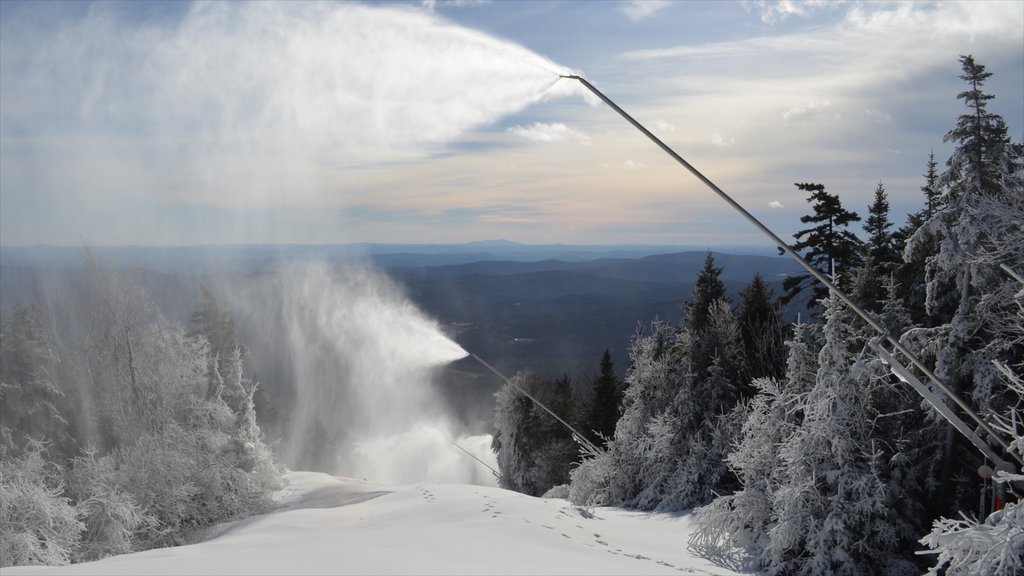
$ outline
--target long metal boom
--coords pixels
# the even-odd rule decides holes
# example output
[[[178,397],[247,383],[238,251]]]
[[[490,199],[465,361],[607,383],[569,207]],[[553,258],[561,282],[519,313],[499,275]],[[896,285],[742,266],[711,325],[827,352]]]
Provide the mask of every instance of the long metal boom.
[[[1006,453],[1010,454],[1024,466],[1024,461],[1011,452],[1007,443],[979,415],[936,376],[933,371],[841,290],[821,272],[812,266],[799,254],[777,235],[709,179],[585,79],[577,75],[560,75],[560,77],[578,81],[619,114],[720,197],[763,233],[771,239],[773,243],[799,263],[807,272],[824,285],[837,297],[848,306],[870,326],[890,343],[944,393],[951,399],[987,434],[998,442]],[[924,397],[939,413],[946,413],[933,403],[932,399]]]

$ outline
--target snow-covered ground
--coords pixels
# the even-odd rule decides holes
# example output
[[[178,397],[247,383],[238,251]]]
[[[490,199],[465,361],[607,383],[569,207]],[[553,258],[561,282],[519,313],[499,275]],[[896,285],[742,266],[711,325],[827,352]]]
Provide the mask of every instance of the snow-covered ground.
[[[287,485],[277,496],[283,507],[271,513],[217,527],[199,544],[111,557],[100,561],[64,567],[15,567],[2,570],[3,574],[101,574],[105,575],[170,574],[716,574],[737,574],[688,553],[687,540],[693,528],[692,516],[637,512],[611,508],[582,509],[560,499],[539,499],[492,487],[455,484],[384,486],[312,472],[291,472],[286,475]]]

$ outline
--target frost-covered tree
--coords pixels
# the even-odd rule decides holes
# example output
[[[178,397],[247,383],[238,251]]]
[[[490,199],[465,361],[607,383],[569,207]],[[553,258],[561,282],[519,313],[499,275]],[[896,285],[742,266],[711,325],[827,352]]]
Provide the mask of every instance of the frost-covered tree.
[[[577,460],[577,449],[569,431],[516,387],[524,389],[568,422],[571,418],[570,410],[573,404],[569,379],[564,378],[548,383],[529,371],[522,371],[513,377],[514,386],[507,383],[497,392],[492,443],[499,467],[499,486],[534,496],[540,496],[554,486],[568,483],[571,464]]]
[[[991,75],[970,56],[962,56],[962,77],[970,88],[958,95],[967,108],[944,139],[956,145],[939,180],[945,189],[944,207],[934,213],[908,241],[905,257],[924,259],[926,286],[926,309],[936,325],[930,335],[944,340],[937,353],[935,372],[953,391],[984,412],[1002,412],[1008,399],[997,384],[1000,376],[992,361],[1004,362],[1015,368],[1024,362],[1024,346],[1014,332],[1013,294],[1019,289],[1000,266],[1024,270],[1024,200],[1024,160],[1020,146],[1010,142],[1003,119],[986,108],[993,96],[981,92],[985,80]],[[981,462],[974,450],[955,442],[956,438],[950,430],[942,480],[949,486],[955,474],[968,480]],[[974,493],[973,486],[961,483],[961,493]],[[970,502],[964,499],[957,505],[966,508]]]
[[[873,437],[869,405],[870,391],[865,388],[864,365],[850,345],[856,341],[849,313],[833,295],[825,303],[824,344],[819,354],[816,380],[803,405],[803,420],[779,450],[785,472],[771,499],[776,521],[769,531],[769,541],[762,554],[762,562],[768,572],[802,575],[833,574],[861,574],[907,572],[912,568],[899,555],[898,521],[891,511],[891,496],[881,476],[880,452]]]
[[[720,300],[727,299],[726,287],[720,278],[723,268],[714,266],[714,255],[709,251],[706,255],[703,267],[696,277],[692,291],[691,300],[683,305],[683,309],[686,314],[684,323],[692,333],[698,333],[705,329],[708,322],[711,307]]]
[[[19,565],[67,565],[71,560],[83,527],[71,502],[63,493],[63,474],[60,466],[46,460],[44,447],[40,442],[32,441],[20,456],[4,459],[0,481],[0,567]]]
[[[58,406],[64,395],[55,376],[59,359],[55,343],[49,329],[44,323],[39,305],[16,306],[5,324],[0,325],[0,454],[19,455],[32,439],[64,447],[67,443],[67,422]]]
[[[570,497],[574,502],[587,505],[623,505],[648,509],[656,508],[664,496],[664,488],[678,465],[673,443],[679,426],[675,415],[668,412],[679,390],[691,387],[693,378],[688,359],[689,333],[685,330],[675,330],[660,322],[654,322],[649,332],[640,331],[635,335],[630,353],[631,365],[626,376],[622,403],[623,412],[616,425],[614,437],[609,443],[605,454],[584,462],[571,474]]]
[[[97,457],[94,450],[89,449],[73,460],[68,480],[68,494],[76,503],[76,512],[84,524],[85,530],[74,555],[75,561],[89,561],[101,559],[107,556],[128,553],[135,549],[137,535],[144,526],[155,526],[157,519],[146,512],[131,493],[119,486],[114,458],[110,456]]]
[[[697,518],[699,526],[689,544],[702,554],[722,558],[734,557],[736,569],[757,569],[762,552],[769,542],[768,535],[775,518],[773,498],[783,479],[785,465],[780,456],[780,448],[790,438],[802,419],[802,405],[804,396],[814,383],[817,362],[809,347],[806,325],[796,325],[792,339],[787,343],[789,348],[786,372],[784,379],[761,378],[754,380],[753,385],[758,391],[752,400],[739,437],[727,459],[729,467],[739,480],[740,486],[733,494],[723,495],[698,510]]]

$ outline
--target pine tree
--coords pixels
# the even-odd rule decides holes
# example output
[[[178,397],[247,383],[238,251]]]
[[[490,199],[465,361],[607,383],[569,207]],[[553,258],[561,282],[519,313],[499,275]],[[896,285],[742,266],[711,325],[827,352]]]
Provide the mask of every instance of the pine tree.
[[[932,151],[928,160],[924,186],[920,187],[924,195],[924,206],[916,212],[908,214],[906,223],[893,234],[897,253],[901,259],[895,270],[895,280],[898,287],[897,296],[903,303],[910,315],[913,325],[930,325],[929,316],[926,312],[925,305],[926,296],[924,279],[926,275],[926,260],[939,252],[938,240],[931,234],[917,238],[915,250],[907,250],[908,241],[944,206],[942,199],[942,190],[938,180],[937,165]]]
[[[685,324],[694,335],[703,331],[707,325],[710,307],[719,300],[727,299],[726,287],[720,278],[723,268],[714,266],[714,255],[709,251],[705,258],[704,265],[695,280],[691,300],[685,304],[683,308],[686,313]]]
[[[211,289],[204,285],[201,289],[201,302],[190,318],[190,324],[192,328],[188,335],[201,335],[208,341],[213,359],[215,360],[222,377],[227,378],[229,367],[229,357],[239,348],[245,356],[245,349],[238,344],[234,321],[223,302],[215,295]]]
[[[891,495],[881,477],[880,453],[873,438],[869,405],[870,391],[866,389],[863,364],[852,353],[850,342],[858,340],[850,324],[850,314],[834,295],[825,302],[824,344],[819,354],[816,380],[804,404],[802,421],[779,451],[785,473],[771,500],[778,521],[770,530],[762,561],[770,573],[782,572],[799,575],[888,573],[896,567],[909,568],[899,556],[899,540],[893,535],[900,520],[891,512]]]
[[[876,264],[884,270],[894,259],[893,235],[889,230],[892,226],[889,216],[890,204],[883,184],[880,180],[874,194],[874,199],[869,208],[869,215],[864,224],[864,231],[868,235],[867,252]]]
[[[808,202],[812,203],[814,214],[802,216],[801,222],[815,226],[796,232],[793,237],[798,241],[791,247],[802,254],[809,263],[824,274],[829,275],[835,273],[846,282],[851,281],[861,259],[863,244],[847,227],[850,223],[860,221],[860,216],[844,209],[837,195],[827,193],[823,184],[796,183],[798,189],[811,192]],[[784,281],[782,303],[789,303],[808,287],[813,281],[809,274],[786,277]],[[815,285],[807,302],[810,307],[828,295],[825,286]]]
[[[0,326],[0,455],[19,455],[26,447],[29,440],[44,441],[70,451],[67,423],[59,407],[64,394],[54,376],[59,360],[51,330],[44,324],[40,308],[33,306],[15,306],[8,323]],[[58,458],[63,454],[52,454]]]
[[[621,409],[622,393],[609,350],[604,350],[600,364],[600,372],[593,382],[593,397],[585,421],[585,432],[590,433],[595,444],[601,447],[605,446],[607,440],[613,437]]]
[[[737,317],[743,345],[746,371],[743,377],[744,383],[756,378],[773,377],[782,377],[786,355],[785,346],[785,328],[782,321],[782,312],[773,290],[757,273],[749,285],[741,291]]]
[[[758,568],[758,561],[769,542],[769,531],[774,521],[773,499],[786,473],[786,465],[780,457],[780,447],[789,440],[801,422],[803,399],[815,382],[816,360],[808,345],[808,326],[800,324],[796,326],[791,340],[786,343],[789,349],[786,361],[786,373],[783,379],[759,378],[752,383],[758,392],[751,402],[749,414],[743,424],[741,434],[727,458],[728,465],[740,481],[740,486],[733,494],[721,496],[697,512],[699,527],[689,543],[698,550],[716,556],[739,556],[737,563],[752,571]]]

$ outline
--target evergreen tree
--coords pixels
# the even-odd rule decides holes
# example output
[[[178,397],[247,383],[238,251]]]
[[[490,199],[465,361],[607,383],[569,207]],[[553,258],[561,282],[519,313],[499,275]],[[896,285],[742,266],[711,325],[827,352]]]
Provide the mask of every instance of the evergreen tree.
[[[685,324],[693,334],[697,334],[704,330],[707,324],[711,306],[720,300],[727,299],[726,288],[720,277],[723,268],[714,266],[714,255],[709,251],[705,258],[704,265],[695,280],[691,300],[682,306],[686,313]]]
[[[240,347],[244,356],[245,350],[238,344],[234,321],[223,302],[216,296],[210,288],[204,285],[201,289],[201,302],[190,318],[191,330],[188,335],[202,335],[209,344],[212,357],[216,361],[218,370],[224,378],[228,378],[229,358]]]
[[[995,97],[983,92],[982,87],[991,74],[970,55],[959,57],[963,72],[959,77],[969,85],[969,89],[958,94],[957,98],[963,101],[967,111],[958,118],[955,126],[943,138],[943,142],[955,142],[957,147],[946,163],[946,170],[940,177],[940,181],[947,189],[947,203],[969,194],[992,194],[1003,188],[1005,175],[1014,170],[1019,161],[1017,152],[1011,144],[1006,124],[1002,117],[987,110],[987,103]]]
[[[59,406],[63,393],[54,377],[57,368],[58,358],[55,343],[49,329],[44,325],[40,308],[33,306],[15,306],[7,324],[0,324],[0,454],[20,455],[30,440],[45,441],[68,450],[67,422],[61,413]],[[59,458],[62,454],[53,454]]]
[[[826,275],[835,273],[846,283],[852,281],[863,251],[863,244],[847,227],[850,223],[860,221],[860,216],[844,209],[837,195],[827,193],[823,184],[795,183],[798,189],[811,192],[808,202],[812,203],[814,214],[800,217],[801,222],[815,226],[796,232],[793,237],[798,241],[791,247],[798,252],[803,251],[802,255],[811,265]],[[782,299],[783,304],[790,302],[813,283],[812,276],[805,274],[785,278],[783,286],[784,292]],[[807,302],[810,307],[827,295],[827,287],[815,285]]]
[[[616,424],[620,415],[622,396],[619,381],[615,373],[614,364],[609,350],[605,350],[601,358],[599,375],[594,379],[592,402],[586,415],[584,427],[586,433],[591,434],[593,443],[601,447],[605,447],[607,440],[613,437]]]
[[[893,235],[889,230],[892,226],[889,216],[890,204],[883,184],[880,180],[874,194],[874,199],[869,208],[869,215],[864,224],[864,231],[868,235],[867,252],[878,267],[884,270],[895,259],[893,240]]]
[[[571,465],[576,461],[576,446],[569,431],[546,411],[534,404],[532,400],[510,384],[505,384],[496,394],[496,402],[492,448],[496,454],[500,473],[499,486],[538,497],[554,486],[568,483]],[[566,421],[570,421],[572,408],[571,383],[567,376],[546,383],[533,373],[524,371],[513,376],[513,383],[536,398]]]
[[[925,179],[925,185],[920,187],[925,197],[925,206],[923,210],[923,220],[929,219],[943,206],[942,197],[942,192],[939,183],[937,168],[937,163],[934,156],[934,150],[929,153],[926,173],[923,175]]]
[[[754,277],[749,285],[741,291],[737,317],[743,345],[746,371],[743,378],[744,383],[757,378],[782,376],[786,356],[785,345],[785,329],[782,319],[782,312],[773,290],[758,273]]]
[[[699,527],[689,543],[704,554],[719,556],[736,554],[737,548],[744,557],[740,563],[750,570],[759,569],[759,558],[769,542],[769,531],[774,521],[773,501],[786,473],[786,465],[780,455],[780,447],[787,442],[802,421],[802,402],[814,383],[817,362],[807,340],[809,327],[801,324],[795,327],[793,338],[786,343],[789,349],[786,361],[785,377],[779,380],[772,378],[757,378],[752,385],[759,391],[751,402],[750,411],[743,424],[741,434],[727,458],[728,464],[739,480],[740,486],[733,494],[721,496],[709,505],[699,509],[697,517]]]
[[[865,389],[864,366],[851,352],[850,342],[858,340],[850,324],[850,314],[834,296],[825,302],[824,344],[819,354],[816,380],[804,403],[802,422],[779,450],[784,470],[781,484],[771,497],[777,523],[769,530],[769,541],[763,552],[762,563],[769,572],[801,575],[890,573],[911,568],[899,555],[899,540],[894,536],[900,521],[891,511],[892,497],[881,477],[880,455],[873,437],[869,405],[870,391]]]

